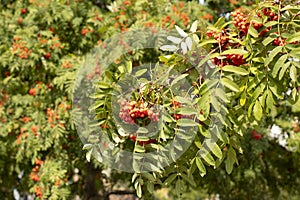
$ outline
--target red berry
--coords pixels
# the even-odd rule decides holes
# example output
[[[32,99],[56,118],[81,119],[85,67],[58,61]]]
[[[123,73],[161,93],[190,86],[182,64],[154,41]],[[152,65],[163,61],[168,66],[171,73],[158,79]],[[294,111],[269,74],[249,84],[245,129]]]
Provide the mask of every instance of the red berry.
[[[273,45],[276,46],[282,46],[286,44],[286,39],[284,38],[275,38],[273,42]]]
[[[253,130],[251,131],[252,137],[253,139],[257,140],[261,140],[263,136],[262,134],[257,133],[257,131]]]
[[[43,56],[47,59],[50,59],[51,55],[51,54],[52,53],[48,52]]]
[[[49,32],[50,30],[53,34],[55,31],[54,27],[50,27],[49,30]]]
[[[269,30],[270,32],[270,28],[267,28],[263,30],[260,34],[260,36],[264,36]]]
[[[263,25],[264,24],[254,23],[253,26],[256,30],[260,29]]]
[[[261,17],[261,13],[260,12],[256,14],[258,15],[256,16]]]
[[[26,14],[27,13],[27,9],[26,8],[22,8],[21,11],[22,14]]]
[[[155,139],[148,139],[150,140],[146,141],[146,144],[157,143],[157,140]]]
[[[208,38],[210,38],[214,35],[214,31],[209,30],[209,32],[208,30],[206,34]]]
[[[82,29],[81,34],[81,35],[85,36],[89,31],[88,29]]]
[[[269,10],[268,8],[265,8],[261,11],[263,12],[265,16],[269,16],[270,11]]]
[[[129,138],[130,139],[134,141],[135,143],[136,139],[136,136],[134,135],[130,135]]]
[[[253,135],[253,138],[256,140],[261,140],[262,136],[263,135],[259,134],[257,135]]]
[[[278,15],[275,15],[272,20],[275,21],[279,20],[278,19]]]
[[[35,88],[31,88],[29,91],[29,94],[35,96],[36,96],[36,89]]]

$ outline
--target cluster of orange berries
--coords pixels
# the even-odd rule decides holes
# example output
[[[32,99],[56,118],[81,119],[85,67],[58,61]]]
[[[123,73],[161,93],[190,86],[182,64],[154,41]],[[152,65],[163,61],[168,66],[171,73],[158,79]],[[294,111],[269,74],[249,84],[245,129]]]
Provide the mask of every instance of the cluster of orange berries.
[[[178,120],[182,118],[190,118],[190,119],[194,116],[192,115],[184,115],[175,113],[173,114],[172,115],[175,120]],[[171,100],[171,103],[172,107],[171,107],[173,111],[175,111],[179,108],[182,107],[181,103],[174,100]]]
[[[234,24],[240,31],[241,36],[242,36],[248,33],[248,31],[250,24],[249,20],[247,19],[247,15],[243,13],[239,10],[236,11],[231,13],[231,17],[232,16],[234,17],[233,22],[234,20]],[[259,30],[263,25],[264,24],[260,23],[253,22],[253,27],[257,30]],[[269,31],[267,30],[261,33],[262,35],[265,34],[266,31]],[[259,12],[257,16],[261,16]]]
[[[227,66],[225,65],[230,65],[239,66],[245,63],[245,61],[243,57],[243,55],[239,54],[228,54],[227,56],[226,54],[226,59],[220,59],[216,57],[212,58],[212,62],[216,65],[220,67]]]
[[[223,62],[223,60],[216,57],[212,58],[211,61],[217,66],[218,66],[222,67],[226,65],[226,62]]]
[[[61,103],[58,106],[58,110],[52,110],[51,108],[47,108],[46,113],[46,117],[47,115],[48,120],[47,120],[50,125],[51,129],[52,128],[56,126],[56,124],[62,127],[65,127],[65,124],[60,122],[61,116],[62,116],[72,107],[69,104]]]
[[[264,8],[262,11],[263,14],[268,17],[268,21],[277,21],[278,19],[278,15],[273,12],[268,8]],[[257,13],[257,16],[260,17],[261,17],[261,13]]]
[[[144,28],[145,27],[151,28],[150,29],[152,33],[156,33],[159,31],[153,26],[155,25],[151,22],[145,22],[144,24]]]
[[[278,37],[274,39],[273,44],[275,46],[283,46],[289,43],[286,42],[286,38],[285,38]],[[298,42],[296,41],[294,42],[288,44],[298,44]],[[278,33],[274,33],[277,34],[278,36]]]
[[[64,49],[64,46],[62,45],[58,36],[54,36],[56,37],[51,37],[50,43],[49,45],[51,46],[49,46],[51,50],[58,49]],[[49,40],[47,38],[43,38],[43,37],[40,33],[38,36],[38,42],[43,46],[44,46],[49,43]],[[49,59],[51,55],[51,53],[46,51],[46,49],[44,49],[45,53],[44,53],[44,57],[47,59]],[[48,30],[52,32],[54,35],[55,33],[54,28],[52,27],[51,26]],[[45,56],[47,53],[50,54],[49,58],[46,57],[48,56]]]
[[[211,22],[212,22],[214,18],[211,14],[207,13],[205,15],[201,16],[202,19],[207,20]]]
[[[177,5],[172,5],[172,10],[176,16],[177,15],[181,20],[182,22],[183,20],[184,25],[187,26],[190,20],[188,16],[188,13],[185,13],[180,10],[181,9],[185,6],[184,5],[184,2],[178,2]],[[177,8],[181,8],[179,9]]]
[[[31,128],[32,132],[33,132],[34,136],[37,136],[35,137],[39,136],[38,127],[33,125]]]
[[[34,189],[35,195],[40,198],[44,197],[43,196],[43,191],[42,193],[43,189],[43,188],[39,186],[35,186]]]
[[[119,116],[125,123],[129,124],[133,124],[137,123],[137,119],[146,119],[148,118],[155,122],[158,122],[159,120],[159,114],[157,111],[156,113],[154,107],[150,108],[146,107],[143,102],[137,103],[139,102],[133,101],[119,100],[118,102],[121,106]]]
[[[216,47],[214,48],[221,47],[222,50],[226,50],[228,46],[232,45],[231,44],[229,41],[229,37],[228,33],[224,30],[220,32],[216,32],[212,30],[208,30],[206,33],[206,36],[209,38],[214,38],[218,43]],[[216,65],[222,67],[228,64],[225,60],[215,57],[210,60]]]
[[[65,61],[64,63],[63,61],[62,68],[67,69],[74,67],[73,66],[71,62],[69,61]]]
[[[262,16],[262,14],[268,17],[268,21],[277,21],[278,19],[278,15],[277,15],[268,8],[264,8],[261,13],[260,11],[259,13],[258,11],[257,16],[261,18]],[[265,28],[265,29],[261,31],[260,36],[264,36],[265,34],[271,30],[271,27],[269,27]]]
[[[243,64],[244,64],[245,60],[243,59],[243,55],[239,54],[228,54],[230,55],[226,55],[226,58],[229,63],[229,64],[237,66],[239,66]]]
[[[124,1],[123,3],[125,6],[130,5],[131,5],[131,1]]]
[[[85,28],[81,30],[81,35],[85,36],[86,34],[90,32],[92,33],[95,31],[93,29],[89,29]]]
[[[97,14],[95,14],[94,19],[93,17],[94,21],[102,21],[104,19]]]
[[[24,138],[28,138],[29,134],[27,128],[25,128],[21,127],[20,130],[20,134],[16,136],[16,144],[20,144],[23,137]],[[40,136],[40,132],[38,132],[38,127],[34,125],[32,125],[31,128],[31,130],[34,136],[36,137]],[[26,117],[22,116],[21,121],[24,123],[30,122],[31,120],[31,118],[30,117]],[[9,134],[13,135],[14,133],[12,132]]]
[[[247,18],[247,15],[238,10],[230,14],[234,17],[234,24],[241,32],[242,37],[243,35],[247,34],[250,24],[250,23]],[[278,19],[278,15],[277,15],[268,8],[265,8],[261,11],[263,12],[258,12],[257,15],[260,19],[262,16],[263,15],[268,17],[268,21],[277,21]],[[259,30],[263,25],[262,23],[258,23],[254,22],[253,25],[253,27],[257,30]],[[268,27],[261,31],[260,36],[264,36],[263,35],[270,30],[270,27]]]
[[[128,21],[128,20],[127,18],[125,22],[127,23],[123,23],[122,21],[119,21],[120,17],[121,19],[121,15],[126,15],[124,14],[126,13],[121,11],[119,16],[116,17],[116,20],[118,20],[114,25],[114,26],[116,29],[119,28],[121,29],[121,32],[125,32],[127,31],[129,26]]]
[[[206,34],[208,38],[213,38],[218,42],[218,46],[221,46],[222,50],[226,49],[231,43],[229,41],[229,36],[227,32],[223,30],[224,31],[219,32],[211,31],[213,30],[208,30]]]
[[[231,16],[235,17],[234,18],[233,21],[235,26],[240,30],[243,35],[248,33],[248,29],[250,25],[249,21],[247,20],[247,16],[243,13],[240,11],[238,10],[236,11],[232,13],[231,12]]]
[[[181,20],[186,27],[189,24],[190,20],[188,16],[188,13],[184,12],[181,10],[184,6],[184,2],[179,2],[175,7],[173,4],[172,9],[172,13],[176,16],[173,18],[169,15],[165,16],[167,17],[162,18],[161,27],[163,28],[167,26],[168,28],[172,28],[176,23],[175,19],[180,19],[180,22]]]
[[[22,138],[27,138],[29,135],[30,134],[26,132],[27,130],[26,129],[21,127],[20,130],[20,134],[16,136],[16,141],[15,142],[17,145],[21,143]]]
[[[28,92],[30,95],[35,96],[38,94],[40,94],[47,90],[51,91],[53,90],[53,86],[49,84],[50,83],[45,84],[42,82],[38,81],[34,82],[36,83],[36,87],[30,88]]]
[[[28,93],[33,96],[36,96],[36,89],[35,88],[31,88]]]
[[[42,164],[43,166],[44,161],[40,160],[41,159],[36,159],[35,163],[35,167],[33,168],[31,173],[30,175],[30,179],[34,181],[34,182],[38,182],[40,179],[39,171],[41,166]]]
[[[240,30],[241,36],[242,36],[248,33],[248,31],[250,24],[249,20],[247,19],[247,15],[243,13],[239,10],[236,11],[230,14],[234,17],[233,22],[234,20],[234,25]],[[260,19],[262,16],[263,15],[268,17],[268,21],[277,21],[278,19],[278,15],[273,12],[268,8],[264,8],[262,11],[257,13],[257,15]],[[259,30],[263,25],[264,24],[260,23],[253,22],[253,27],[257,30]],[[270,27],[268,27],[266,28],[260,32],[260,36],[262,36],[270,30]]]
[[[32,51],[33,50],[29,50],[26,46],[25,48],[25,42],[16,42],[20,40],[20,38],[19,37],[15,37],[14,40],[17,41],[13,43],[12,50],[13,53],[18,53],[18,56],[22,59],[29,59],[27,58],[31,55]]]
[[[43,39],[42,36],[39,36],[38,39],[39,43],[43,45],[43,44],[47,44],[48,42],[48,40],[47,39]]]
[[[172,106],[172,110],[174,111],[179,108],[181,107],[181,103],[178,102],[174,100],[171,101]],[[176,120],[178,120],[182,118],[182,115],[180,114],[173,114],[173,118]]]
[[[162,21],[161,25],[162,23],[161,27],[164,28],[167,23],[170,23],[171,25],[171,27],[176,24],[175,20],[170,18],[172,17],[169,15],[168,15],[162,19]]]

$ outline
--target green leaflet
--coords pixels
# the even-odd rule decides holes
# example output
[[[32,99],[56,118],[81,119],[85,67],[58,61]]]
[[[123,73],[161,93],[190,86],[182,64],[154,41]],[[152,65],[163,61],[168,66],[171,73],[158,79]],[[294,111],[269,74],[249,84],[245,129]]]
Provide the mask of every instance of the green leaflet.
[[[236,153],[234,149],[230,146],[227,152],[227,159],[225,161],[225,168],[227,173],[230,174],[232,172],[234,163],[236,163],[237,162]]]
[[[250,27],[249,25],[248,33],[255,38],[257,38],[259,35],[256,29],[251,25]]]
[[[273,108],[275,103],[272,92],[269,90],[267,90],[266,106],[266,110],[272,110],[272,108]]]
[[[231,90],[235,92],[239,92],[240,90],[239,86],[231,80],[228,78],[224,77],[220,79],[222,80],[221,81],[224,86]]]
[[[201,177],[202,176],[203,177],[206,173],[206,169],[203,163],[199,157],[196,157],[195,159],[196,165],[199,171]]]
[[[202,42],[198,45],[200,47],[205,46],[207,44],[217,43],[217,40],[213,39],[208,39],[210,40],[206,40]]]
[[[289,55],[285,54],[279,58],[274,66],[273,70],[272,71],[272,76],[275,78],[277,75],[280,69],[283,65],[287,59],[289,57],[287,56]]]
[[[300,32],[298,32],[288,37],[286,40],[287,43],[292,43],[293,42],[300,41]]]
[[[197,20],[193,22],[191,26],[190,31],[191,32],[193,33],[197,31],[198,24],[198,20]]]
[[[289,67],[290,66],[290,62],[285,63],[282,67],[281,65],[281,69],[279,73],[279,79],[280,81],[283,77],[286,71]]]
[[[267,27],[273,26],[278,24],[278,22],[276,21],[270,21],[266,23],[265,22],[264,26]]]
[[[225,66],[221,69],[224,71],[228,72],[232,72],[236,74],[243,75],[248,75],[249,73],[248,71],[240,67],[232,66],[233,65],[229,65]]]
[[[262,41],[262,43],[265,47],[266,46],[270,44],[270,43],[274,41],[275,37],[268,37],[266,38]]]
[[[140,77],[141,76],[148,71],[146,70],[148,69],[140,69],[142,70],[138,70],[135,74],[136,77]]]
[[[293,64],[290,69],[290,77],[292,80],[292,81],[296,82],[297,78],[297,70],[295,66]]]
[[[202,148],[199,152],[199,154],[203,159],[204,160],[210,165],[215,166],[215,161],[211,154],[206,149]]]
[[[259,101],[257,99],[256,101],[253,108],[253,112],[255,119],[259,121],[262,117],[263,112],[262,107]]]
[[[216,141],[214,141],[211,139],[206,139],[205,142],[206,147],[207,145],[208,150],[212,152],[214,155],[220,159],[222,158],[222,152],[218,145],[217,145]]]
[[[187,78],[188,74],[182,74],[180,75],[174,79],[171,83],[171,85],[174,85],[185,78],[186,76]]]
[[[280,52],[281,52],[283,47],[281,46],[279,46],[275,48],[269,53],[269,57],[267,57],[267,59],[265,61],[265,66],[268,66],[269,65],[272,60],[273,62],[274,57]]]
[[[249,53],[248,51],[241,49],[229,49],[231,50],[226,50],[221,53],[221,55],[235,54],[239,54],[243,55]]]
[[[178,120],[177,123],[178,126],[187,127],[192,126],[196,126],[199,124],[194,121],[190,119],[189,119],[182,118]]]
[[[168,186],[176,179],[177,175],[178,174],[172,174],[170,175],[169,175],[167,179],[162,183],[167,186]]]

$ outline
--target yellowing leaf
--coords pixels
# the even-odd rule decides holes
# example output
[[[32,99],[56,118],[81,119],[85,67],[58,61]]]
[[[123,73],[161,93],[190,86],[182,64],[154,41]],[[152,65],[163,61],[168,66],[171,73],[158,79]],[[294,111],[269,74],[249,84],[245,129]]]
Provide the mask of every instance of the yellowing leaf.
[[[246,101],[246,92],[244,91],[241,96],[240,99],[240,105],[243,106],[245,105]]]

